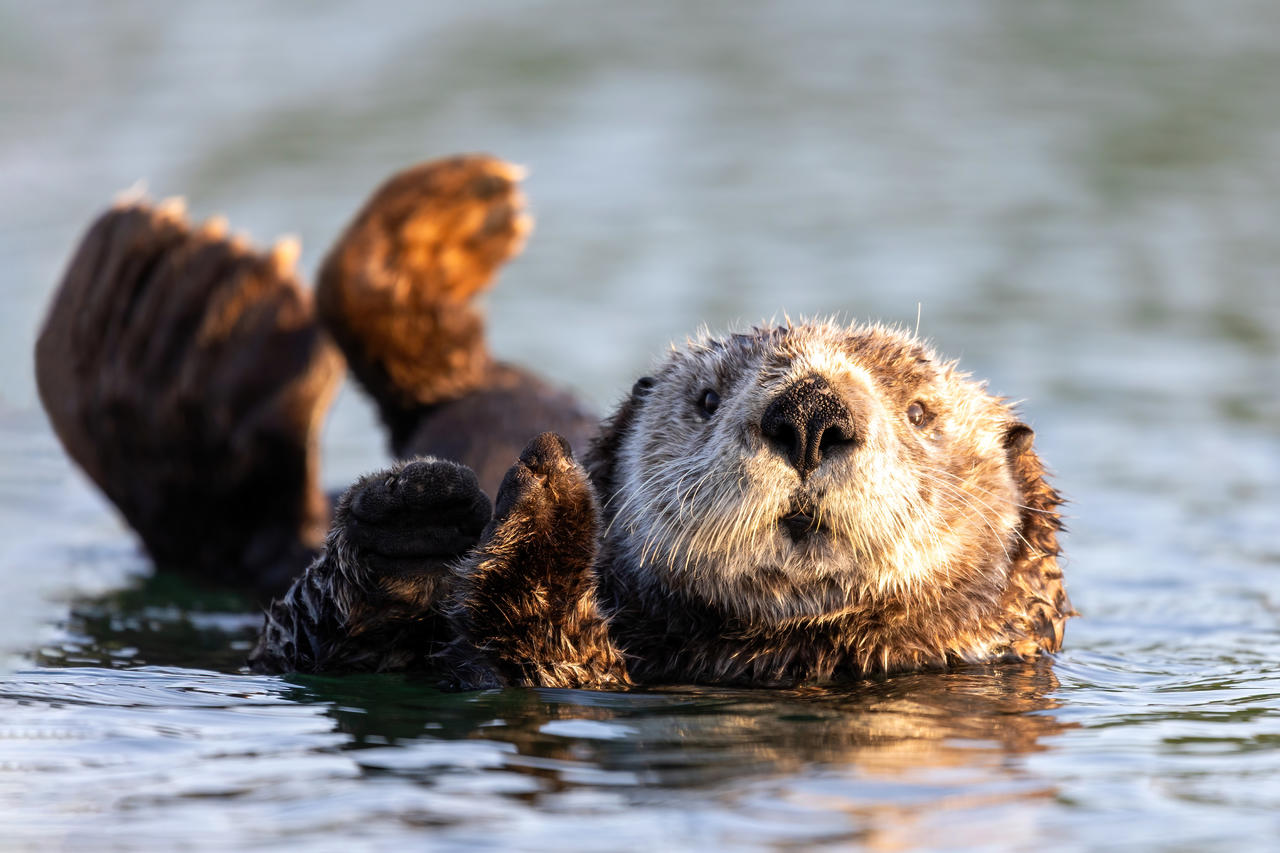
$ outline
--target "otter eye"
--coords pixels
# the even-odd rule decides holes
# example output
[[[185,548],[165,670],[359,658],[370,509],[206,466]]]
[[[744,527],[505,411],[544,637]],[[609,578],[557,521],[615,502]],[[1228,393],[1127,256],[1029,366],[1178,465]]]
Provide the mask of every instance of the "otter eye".
[[[906,412],[908,420],[914,427],[920,427],[924,425],[928,414],[923,404],[916,400],[909,405]]]
[[[703,391],[700,399],[699,404],[703,412],[708,416],[713,415],[720,405],[721,399],[719,395],[715,390],[708,388]]]

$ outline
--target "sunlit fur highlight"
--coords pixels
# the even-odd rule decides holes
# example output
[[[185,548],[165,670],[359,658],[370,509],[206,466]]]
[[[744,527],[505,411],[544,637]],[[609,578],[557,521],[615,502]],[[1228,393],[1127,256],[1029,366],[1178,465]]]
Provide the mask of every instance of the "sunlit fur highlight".
[[[581,466],[571,459],[566,441],[546,432],[531,442],[503,481],[492,522],[474,547],[408,578],[384,574],[348,538],[350,495],[341,502],[325,553],[272,609],[252,665],[262,670],[424,669],[442,675],[447,686],[472,688],[514,685],[611,688],[630,683],[690,682],[766,686],[831,682],[877,674],[1037,656],[1061,647],[1064,623],[1073,613],[1057,564],[1060,498],[1046,481],[1028,429],[1008,406],[905,332],[879,326],[844,327],[830,322],[763,327],[719,339],[705,334],[674,349],[605,422]],[[807,474],[764,435],[765,411],[808,377],[815,377],[849,424],[853,438],[829,446]],[[783,522],[798,512],[816,519],[804,536]],[[720,405],[710,414],[702,404],[707,389],[716,391]],[[917,401],[928,414],[914,425],[908,413]],[[376,479],[364,478],[351,492],[378,488]]]
[[[847,327],[818,322],[760,328],[719,339],[703,333],[664,358],[618,445],[611,478],[616,488],[605,505],[606,538],[620,583],[642,599],[658,601],[672,594],[707,603],[745,624],[761,627],[832,624],[871,613],[893,614],[883,636],[852,637],[867,670],[894,669],[894,643],[920,646],[918,660],[982,660],[1009,646],[1010,639],[999,613],[1019,539],[1020,499],[1004,439],[1017,420],[1010,408],[910,334],[878,325]],[[825,379],[856,414],[858,446],[830,455],[806,480],[764,439],[759,426],[766,405],[788,385],[813,373]],[[798,504],[812,509],[823,533],[794,543],[778,521]],[[924,430],[910,425],[904,412],[917,399],[933,414]],[[695,405],[704,387],[718,391],[721,405],[709,418]]]

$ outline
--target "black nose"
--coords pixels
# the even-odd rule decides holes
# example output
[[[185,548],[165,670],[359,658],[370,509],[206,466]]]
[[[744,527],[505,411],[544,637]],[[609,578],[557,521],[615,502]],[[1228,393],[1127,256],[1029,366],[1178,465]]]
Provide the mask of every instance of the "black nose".
[[[820,375],[810,375],[797,380],[770,402],[761,420],[761,432],[773,446],[786,456],[803,478],[819,466],[824,457],[838,448],[855,444],[857,439],[853,415],[837,393]]]

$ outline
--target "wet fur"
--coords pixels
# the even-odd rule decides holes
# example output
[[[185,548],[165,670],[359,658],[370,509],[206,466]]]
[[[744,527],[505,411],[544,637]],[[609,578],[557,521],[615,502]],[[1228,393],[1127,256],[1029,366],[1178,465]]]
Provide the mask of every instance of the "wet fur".
[[[371,672],[428,668],[456,633],[449,625],[444,606],[454,582],[452,563],[477,544],[491,511],[472,471],[453,462],[432,459],[404,462],[360,479],[340,498],[323,552],[281,598],[268,608],[262,633],[249,661],[256,671],[358,671]],[[361,513],[360,499],[381,492],[383,506]],[[404,501],[385,500],[394,489],[393,499],[411,491],[412,498]]]
[[[881,328],[802,323],[718,339],[705,336],[677,350],[610,420],[588,463],[604,505],[602,589],[615,640],[630,652],[636,680],[789,685],[1006,658],[1030,658],[1061,645],[1063,623],[1072,612],[1057,565],[1060,498],[1045,481],[1027,429],[1006,406],[906,334]],[[861,436],[858,446],[834,457],[804,480],[758,435],[761,407],[787,384],[814,373],[825,376],[853,405]],[[816,542],[792,543],[776,521],[796,500],[812,504],[830,533]],[[695,408],[699,389],[720,388],[721,407],[708,419]],[[934,415],[923,430],[910,426],[902,413],[920,398]]]
[[[324,539],[329,507],[317,484],[319,428],[342,375],[342,358],[317,323],[310,293],[301,287],[292,268],[297,249],[284,243],[271,252],[257,252],[244,239],[227,237],[224,223],[214,220],[197,229],[188,225],[179,202],[156,205],[126,199],[102,215],[90,228],[72,258],[37,341],[35,357],[37,386],[46,411],[67,452],[123,513],[159,567],[210,582],[273,591],[283,590]]]
[[[258,253],[215,222],[193,229],[174,206],[123,202],[93,225],[73,259],[37,345],[37,377],[45,408],[69,453],[121,509],[159,565],[225,583],[276,590],[312,560],[270,612],[250,665],[259,672],[425,670],[453,688],[514,685],[609,687],[643,681],[785,685],[1034,656],[1059,648],[1071,609],[1057,564],[1060,498],[1047,482],[1029,430],[1009,407],[903,331],[815,322],[698,338],[673,349],[600,426],[567,394],[490,357],[472,299],[520,246],[529,228],[511,166],[477,155],[407,169],[377,190],[322,265],[315,307],[291,270],[297,247]],[[361,479],[338,501],[329,535],[313,560],[327,510],[317,488],[316,437],[342,365],[329,335],[380,409],[397,456],[424,456]],[[773,400],[809,384],[843,407],[848,435],[802,469],[762,427]],[[813,519],[807,535],[791,529],[791,516]],[[906,413],[918,401],[929,417],[913,424]],[[720,402],[713,412],[699,405],[710,389]],[[581,466],[571,455],[593,436]]]
[[[635,655],[634,677],[643,680],[692,680],[753,684],[783,684],[1020,657],[1060,648],[1063,623],[1072,611],[1056,564],[1060,498],[1045,481],[1026,428],[1005,405],[907,335],[885,328],[805,324],[716,339],[704,337],[672,353],[645,387],[612,418],[589,463],[595,482],[603,486],[605,605],[613,611],[613,636]],[[758,435],[761,406],[788,383],[814,373],[825,376],[857,405],[861,443],[803,480]],[[813,503],[831,533],[818,542],[794,546],[775,522],[796,500]],[[709,420],[693,405],[703,387],[721,388],[722,405]],[[934,417],[925,429],[911,428],[902,414],[914,400],[924,400]]]
[[[249,665],[257,672],[432,670],[448,687],[473,688],[516,684],[561,687],[623,685],[629,683],[624,662],[609,638],[607,623],[598,606],[594,571],[598,517],[594,494],[583,468],[572,461],[566,441],[548,433],[533,441],[503,481],[493,521],[481,530],[490,513],[471,470],[444,460],[420,459],[362,478],[341,498],[324,552],[281,599],[272,604]],[[360,517],[359,502],[371,492],[387,492],[401,480],[380,518]]]
[[[434,659],[421,662],[452,686],[542,685],[602,687],[637,682],[694,682],[764,686],[818,683],[995,660],[1029,659],[1060,647],[1064,622],[1072,613],[1057,565],[1060,497],[1045,481],[1029,430],[1006,405],[909,336],[886,328],[806,324],[762,329],[721,339],[704,337],[676,350],[608,419],[586,460],[590,483],[562,440],[547,434],[531,443],[500,489],[497,512],[476,549],[457,560],[454,583],[440,598],[453,639]],[[804,478],[759,435],[760,410],[783,387],[815,372],[826,377],[853,409],[859,438]],[[824,532],[797,544],[777,522],[796,501],[811,505]],[[925,400],[933,417],[920,428],[909,424],[904,412],[916,400]],[[705,387],[719,388],[721,407],[709,417],[695,404]]]
[[[501,486],[494,520],[478,548],[459,563],[456,585],[448,599],[449,618],[458,636],[443,659],[454,687],[494,686],[512,684],[558,687],[608,687],[631,683],[621,654],[610,637],[608,623],[599,606],[596,585],[599,519],[594,492],[583,469],[571,459],[566,441],[548,432],[532,441]]]
[[[290,240],[261,252],[217,218],[193,225],[178,198],[155,204],[139,197],[122,198],[90,226],[68,263],[35,346],[36,379],[45,412],[69,455],[119,509],[159,568],[205,583],[255,590],[265,600],[283,592],[323,545],[330,518],[329,500],[319,488],[319,433],[346,366],[377,402],[397,457],[429,455],[460,461],[474,470],[490,496],[531,434],[554,429],[584,449],[598,421],[570,396],[528,371],[493,359],[484,341],[483,317],[470,300],[485,289],[500,265],[519,250],[531,226],[517,186],[519,170],[490,156],[468,155],[421,164],[397,174],[375,193],[326,256],[314,298],[293,269],[300,248]]]
[[[575,399],[527,370],[495,359],[488,349],[482,315],[471,300],[487,289],[500,265],[521,249],[532,225],[517,184],[523,170],[494,158],[476,155],[432,161],[399,172],[377,189],[340,237],[318,272],[316,303],[321,320],[342,349],[352,373],[377,404],[396,458],[424,455],[460,460],[476,470],[485,492],[492,496],[509,466],[531,436],[550,429],[563,434],[582,451],[593,434],[598,420]]]

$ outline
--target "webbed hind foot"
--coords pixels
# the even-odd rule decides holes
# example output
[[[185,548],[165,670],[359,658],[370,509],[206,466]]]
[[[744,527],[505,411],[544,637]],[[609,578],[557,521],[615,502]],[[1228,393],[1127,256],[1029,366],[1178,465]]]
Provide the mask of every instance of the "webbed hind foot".
[[[344,352],[354,375],[379,405],[394,432],[398,413],[456,397],[486,383],[492,362],[484,341],[481,317],[468,303],[489,285],[501,264],[520,251],[533,225],[517,185],[524,170],[487,155],[465,155],[424,163],[396,173],[374,192],[325,259],[316,284],[320,314]]]
[[[76,250],[55,296],[36,346],[36,376],[42,403],[69,454],[118,507],[157,564],[212,581],[271,590],[283,588],[323,540],[328,505],[318,485],[318,430],[342,373],[342,359],[316,322],[312,300],[293,274],[297,244],[283,243],[267,254],[253,250],[244,240],[228,238],[219,220],[194,229],[186,221],[179,202],[153,204],[135,201],[114,206],[92,225]]]

